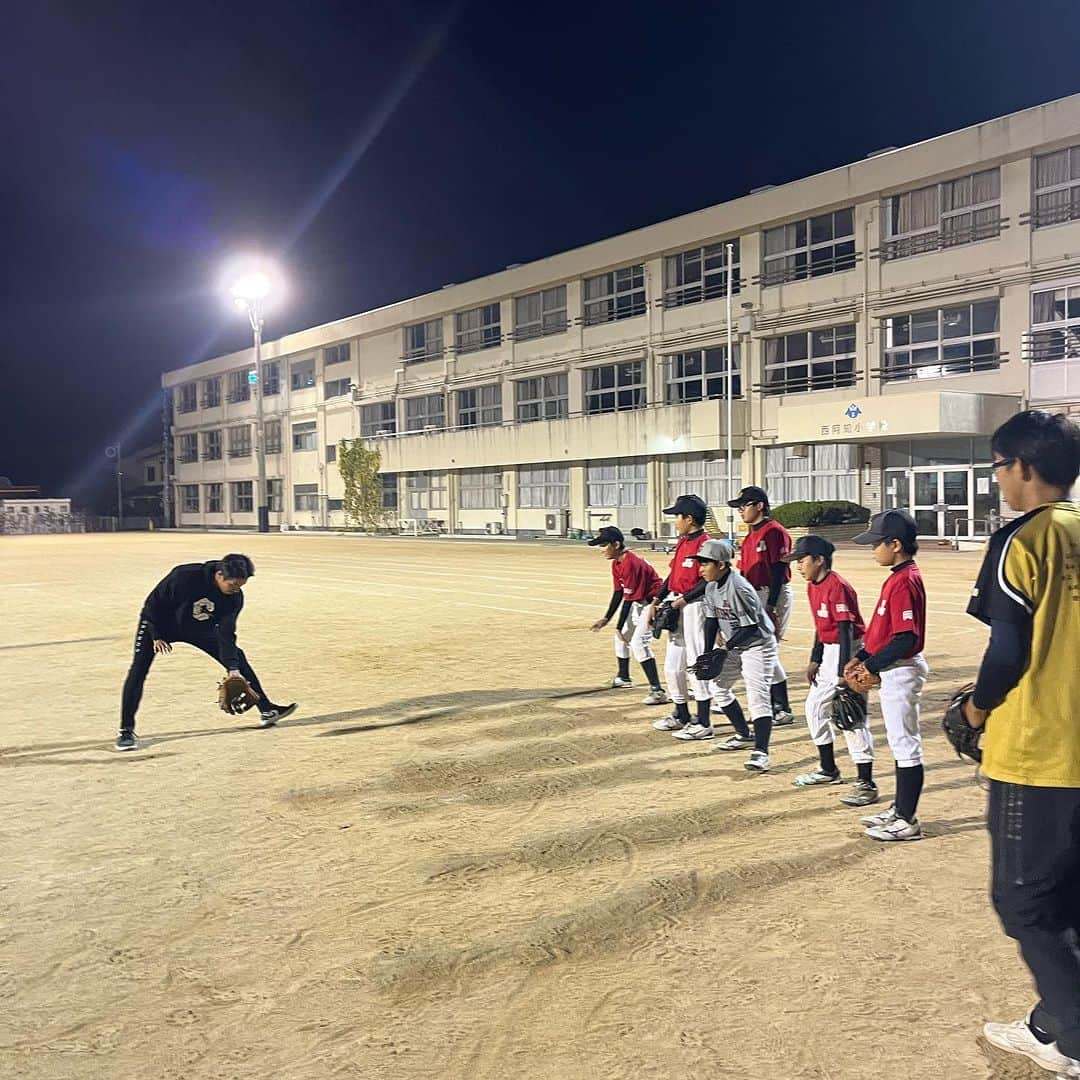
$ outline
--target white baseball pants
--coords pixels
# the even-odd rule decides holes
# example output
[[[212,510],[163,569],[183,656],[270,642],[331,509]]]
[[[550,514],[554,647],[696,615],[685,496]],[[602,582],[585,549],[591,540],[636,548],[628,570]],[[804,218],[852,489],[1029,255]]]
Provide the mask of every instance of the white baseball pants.
[[[806,719],[813,743],[817,746],[827,745],[835,742],[835,730],[830,719],[831,705],[836,695],[839,676],[839,643],[824,645],[824,653],[815,684],[811,686],[806,701]],[[873,762],[873,738],[869,726],[860,729],[843,733],[850,757],[855,764]],[[852,655],[860,648],[862,642],[853,642]]]
[[[889,745],[897,765],[902,768],[915,766],[924,763],[920,727],[920,700],[930,669],[921,653],[912,658],[900,661],[880,673],[879,699]]]
[[[741,673],[746,690],[749,719],[773,716],[770,688],[776,662],[776,648],[775,639],[770,639],[766,642],[737,652],[729,652],[719,676],[710,685],[713,698],[722,706],[731,705],[736,699],[732,687]]]
[[[781,587],[776,606],[775,631],[777,643],[775,667],[771,683],[780,683],[786,681],[787,676],[779,658],[779,642],[786,634],[791,619],[793,606],[793,592],[791,583],[787,582]],[[768,586],[759,586],[757,591],[763,607],[767,604],[769,590]]]
[[[632,602],[625,621],[621,627],[617,627],[614,633],[614,645],[616,658],[626,659],[632,656],[639,663],[653,658],[651,622],[646,616],[650,605],[640,602]]]
[[[670,632],[665,655],[665,672],[669,695],[675,704],[685,704],[690,693],[696,701],[709,700],[709,684],[701,682],[688,673],[688,667],[693,665],[704,650],[704,617],[703,604],[698,601],[681,608],[677,630]],[[677,594],[669,594],[668,599],[674,599]]]

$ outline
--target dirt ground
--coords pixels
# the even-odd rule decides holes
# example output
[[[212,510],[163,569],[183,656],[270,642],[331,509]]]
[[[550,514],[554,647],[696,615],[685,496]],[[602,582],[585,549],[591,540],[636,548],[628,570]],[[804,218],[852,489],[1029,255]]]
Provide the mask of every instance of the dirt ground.
[[[739,1078],[837,1080],[1049,1076],[1026,1063],[987,1057],[977,1038],[984,1020],[1022,1017],[1033,997],[1028,977],[988,905],[984,794],[944,742],[938,722],[947,692],[974,672],[986,635],[963,611],[980,556],[930,548],[920,558],[930,597],[928,656],[933,672],[923,707],[928,765],[921,843],[882,845],[863,837],[857,812],[837,802],[844,789],[794,790],[791,779],[817,760],[800,715],[811,626],[802,585],[784,652],[800,723],[776,733],[772,773],[755,777],[707,743],[686,745],[653,730],[639,669],[633,691],[601,689],[615,671],[609,633],[588,633],[610,598],[610,571],[595,548],[433,540],[153,534],[0,538],[0,1076],[153,1080],[357,1077],[563,1080]],[[173,564],[216,557],[233,548],[251,553],[257,565],[240,622],[240,640],[274,700],[302,703],[294,718],[267,732],[216,710],[217,669],[185,646],[154,663],[139,719],[140,752],[114,752],[119,697],[141,599]],[[866,551],[845,548],[836,560],[870,608],[883,576]],[[892,766],[874,702],[882,793],[892,795]]]

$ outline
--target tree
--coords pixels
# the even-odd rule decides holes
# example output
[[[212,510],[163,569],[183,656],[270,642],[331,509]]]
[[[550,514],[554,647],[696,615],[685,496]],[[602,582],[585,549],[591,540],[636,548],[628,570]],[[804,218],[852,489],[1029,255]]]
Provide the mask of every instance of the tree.
[[[382,516],[381,486],[378,473],[382,458],[377,450],[366,448],[361,440],[357,439],[350,443],[345,440],[340,441],[337,456],[337,464],[345,486],[343,506],[347,524],[363,528],[371,528],[377,525]]]

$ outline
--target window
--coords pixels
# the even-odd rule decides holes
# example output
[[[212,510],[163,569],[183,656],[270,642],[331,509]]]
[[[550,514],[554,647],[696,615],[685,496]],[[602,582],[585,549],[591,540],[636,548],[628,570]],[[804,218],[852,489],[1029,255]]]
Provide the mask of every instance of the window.
[[[193,433],[189,434],[180,434],[178,442],[178,462],[181,464],[190,464],[195,463],[198,459],[197,435]]]
[[[397,474],[379,474],[379,478],[381,490],[381,505],[384,510],[396,511],[398,507],[398,479]]]
[[[327,509],[329,512],[342,511],[344,504],[344,498],[327,498]]]
[[[219,377],[214,377],[204,381],[203,386],[203,408],[212,408],[220,406],[221,402],[221,381]]]
[[[222,459],[222,434],[220,429],[203,432],[203,445],[202,456],[203,460],[212,461]]]
[[[271,512],[281,512],[283,509],[283,479],[269,479],[266,481],[267,497],[267,509]]]
[[[177,413],[187,413],[194,412],[197,407],[197,389],[195,383],[183,384],[178,388],[177,401]]]
[[[664,308],[673,308],[727,296],[727,255],[725,242],[689,250],[665,258],[665,279]],[[732,291],[736,295],[740,290],[740,242],[736,237],[732,242],[733,256]]]
[[[500,304],[494,303],[455,314],[455,345],[457,353],[462,354],[499,345],[501,341],[500,314]]]
[[[584,324],[590,326],[615,321],[643,314],[646,308],[646,299],[643,264],[639,264],[584,279]]]
[[[350,377],[336,380],[328,380],[324,382],[324,398],[328,399],[350,395],[352,383]]]
[[[773,228],[764,230],[763,243],[764,250],[762,284],[768,286],[852,269],[855,265],[855,252],[853,208],[846,208]]]
[[[293,423],[292,428],[292,448],[293,452],[306,451],[313,451],[317,449],[317,426],[316,421]]]
[[[443,320],[439,318],[404,327],[403,358],[407,361],[416,361],[440,357],[444,352],[443,336]]]
[[[318,484],[298,484],[293,486],[294,498],[294,510],[298,512],[318,512],[319,508]]]
[[[264,429],[265,451],[268,454],[276,454],[281,452],[282,448],[282,424],[281,420],[264,421]]]
[[[252,448],[252,442],[251,425],[244,425],[228,429],[229,441],[229,458],[237,458],[250,456]]]
[[[447,506],[447,478],[445,473],[420,472],[406,474],[406,484],[407,504],[409,513],[425,513],[431,510],[445,510]]]
[[[153,484],[157,482],[157,469],[155,465],[145,465],[145,483],[149,484]]]
[[[995,168],[894,196],[885,200],[884,211],[886,238],[882,244],[882,258],[890,260],[995,237],[1000,234],[1000,170]]]
[[[498,509],[502,506],[503,483],[501,470],[467,470],[459,474],[460,507],[464,510],[485,509]]]
[[[646,404],[644,361],[638,360],[585,369],[584,374],[584,410],[587,415],[641,408]]]
[[[315,386],[315,361],[313,357],[292,363],[290,368],[291,390],[298,391]]]
[[[733,467],[729,494],[726,464],[726,457],[702,458],[673,457],[668,460],[667,479],[667,505],[671,505],[679,495],[691,493],[697,494],[710,506],[722,506],[741,489],[741,466],[739,454],[734,454],[732,461]]]
[[[198,484],[186,484],[181,486],[182,508],[184,513],[198,513],[200,509],[199,488]]]
[[[851,386],[855,384],[856,346],[854,323],[765,339],[764,346],[764,394],[772,395]]]
[[[223,485],[220,483],[213,483],[205,486],[205,496],[206,512],[215,514],[223,512]]]
[[[514,302],[515,308],[514,335],[516,340],[525,340],[551,334],[564,332],[568,327],[567,310],[566,285],[561,285],[516,298]]]
[[[999,302],[995,299],[945,308],[928,310],[886,319],[884,325],[884,361],[881,375],[882,381],[896,381],[917,378],[936,378],[944,375],[965,374],[997,368],[1000,364],[999,339]]]
[[[1034,364],[1080,357],[1080,284],[1032,292],[1031,331],[1027,355]]]
[[[540,467],[534,468],[519,469],[517,475],[519,508],[556,509],[569,509],[569,469],[565,467]]]
[[[586,505],[594,507],[616,508],[621,507],[645,507],[647,499],[646,462],[628,462],[612,459],[588,463],[586,470]]]
[[[253,495],[253,481],[248,480],[231,483],[231,505],[233,513],[252,512],[254,508]]]
[[[405,399],[406,415],[405,431],[421,431],[429,427],[441,429],[445,427],[445,398],[441,393],[419,397]]]
[[[264,397],[276,395],[280,393],[280,365],[278,361],[272,361],[263,365],[263,391]]]
[[[228,377],[229,383],[228,400],[231,404],[250,400],[250,386],[247,370],[230,372]]]
[[[501,384],[498,383],[457,391],[458,426],[464,428],[482,426],[490,426],[502,424]]]
[[[337,459],[337,451],[338,447],[336,443],[329,443],[326,447],[326,463],[335,463]]]
[[[724,398],[727,394],[728,359],[726,345],[674,354],[667,358],[669,363],[667,393],[667,404],[688,403],[705,399]],[[741,379],[739,346],[735,344],[732,397],[741,397]]]
[[[380,434],[390,434],[396,432],[396,407],[393,401],[367,405],[362,405],[361,410],[361,425],[360,434],[362,438],[370,438]]]
[[[766,481],[772,505],[777,506],[787,502],[809,500],[836,500],[859,501],[859,464],[858,447],[853,444],[816,444],[803,447],[775,447],[766,449],[765,458]]]
[[[566,373],[550,375],[521,380],[516,383],[516,417],[519,422],[565,418],[568,414],[568,377]]]
[[[1034,207],[1032,217],[1033,227],[1039,228],[1080,218],[1080,146],[1035,157],[1034,170]]]
[[[351,356],[351,347],[349,342],[344,342],[323,349],[323,357],[324,367],[334,364],[349,361]]]

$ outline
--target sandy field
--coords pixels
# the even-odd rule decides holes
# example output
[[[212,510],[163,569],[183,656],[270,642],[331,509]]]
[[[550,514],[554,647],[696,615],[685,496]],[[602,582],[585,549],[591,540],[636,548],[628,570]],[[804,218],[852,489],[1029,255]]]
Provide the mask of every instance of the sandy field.
[[[638,666],[633,691],[603,689],[615,671],[609,633],[588,633],[610,598],[610,570],[596,549],[494,542],[161,534],[0,538],[0,1077],[168,1080],[388,1078],[895,1080],[1052,1076],[987,1053],[978,1040],[983,1021],[1022,1017],[1033,999],[1028,977],[988,904],[984,793],[939,733],[947,693],[974,673],[986,632],[963,612],[980,556],[931,548],[919,557],[930,595],[928,658],[933,671],[923,706],[928,764],[921,843],[883,845],[863,837],[858,811],[839,804],[843,788],[795,790],[791,779],[817,762],[801,714],[811,624],[800,581],[793,627],[782,649],[800,722],[776,733],[771,774],[751,776],[736,756],[653,731]],[[272,731],[216,710],[218,668],[186,646],[154,663],[139,717],[140,752],[114,752],[120,693],[142,597],[173,564],[218,557],[239,548],[257,563],[240,622],[240,641],[274,700],[301,702],[297,715]],[[870,609],[884,574],[865,550],[843,548],[836,561]],[[892,794],[892,768],[875,700],[872,707],[884,804]],[[838,743],[840,768],[855,773]]]

